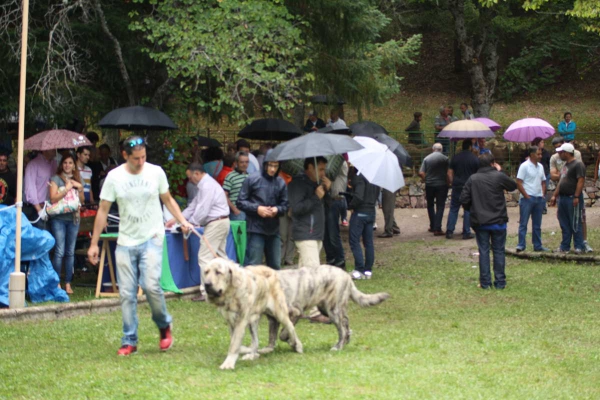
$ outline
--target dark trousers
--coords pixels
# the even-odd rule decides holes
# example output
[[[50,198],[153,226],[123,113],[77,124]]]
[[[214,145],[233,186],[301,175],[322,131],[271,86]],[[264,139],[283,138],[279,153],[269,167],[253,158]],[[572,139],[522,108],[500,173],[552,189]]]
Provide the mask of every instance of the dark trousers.
[[[446,200],[448,193],[448,185],[442,186],[426,186],[425,190],[426,194],[427,209],[430,223],[430,229],[435,232],[442,231],[442,223]]]
[[[279,234],[267,235],[250,232],[247,235],[247,246],[245,258],[245,265],[261,265],[264,253],[266,265],[274,269],[280,269],[281,263],[281,240]]]
[[[345,256],[341,238],[339,224],[340,216],[345,206],[345,199],[337,199],[332,201],[330,206],[325,207],[325,229],[323,243],[325,250],[327,264],[340,267],[345,269]]]
[[[365,213],[353,212],[349,224],[349,242],[355,261],[355,270],[363,273],[366,271],[372,271],[375,255],[374,251],[373,232],[373,225],[375,221],[375,213]],[[360,241],[361,237],[365,248],[365,253],[363,259],[363,253]]]
[[[489,288],[492,283],[490,268],[490,244],[493,254],[494,286],[499,289],[503,289],[506,285],[505,266],[505,249],[507,230],[488,230],[476,229],[476,240],[478,245],[479,253],[480,284],[482,288]]]
[[[583,201],[583,196],[581,193],[579,200],[579,204],[577,210],[573,205],[573,196],[568,196],[560,195],[557,204],[558,210],[557,215],[562,233],[562,240],[560,246],[561,250],[566,251],[570,251],[571,240],[573,240],[574,249],[584,250],[585,248],[583,237],[582,215]]]
[[[393,229],[400,229],[396,223],[394,216],[395,205],[396,197],[395,193],[389,191],[383,188],[382,193],[382,208],[384,216],[385,225],[384,226],[384,232],[389,234],[393,234]]]
[[[461,205],[460,200],[460,196],[462,192],[463,187],[462,186],[458,187],[454,187],[452,188],[450,209],[447,222],[446,233],[453,233],[458,219],[458,215]],[[470,212],[463,208],[463,229],[462,233],[464,237],[470,233]]]

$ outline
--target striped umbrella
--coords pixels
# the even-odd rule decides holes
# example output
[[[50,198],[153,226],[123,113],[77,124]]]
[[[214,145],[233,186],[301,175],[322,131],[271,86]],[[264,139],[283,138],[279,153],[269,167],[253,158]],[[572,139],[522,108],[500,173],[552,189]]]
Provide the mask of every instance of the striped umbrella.
[[[494,137],[494,134],[490,128],[480,122],[472,120],[459,120],[451,123],[444,127],[438,137],[460,139],[477,138]]]

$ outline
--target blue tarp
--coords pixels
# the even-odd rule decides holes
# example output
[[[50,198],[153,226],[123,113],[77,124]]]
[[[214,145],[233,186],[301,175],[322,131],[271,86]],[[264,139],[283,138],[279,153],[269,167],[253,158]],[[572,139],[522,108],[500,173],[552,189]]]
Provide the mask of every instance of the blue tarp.
[[[50,233],[33,227],[26,217],[22,213],[22,242],[21,261],[30,261],[29,274],[27,278],[28,282],[27,293],[33,303],[51,301],[68,302],[69,298],[65,291],[58,288],[59,278],[52,266],[48,253],[54,247],[55,241]],[[10,274],[14,271],[16,219],[16,207],[5,210],[6,206],[0,206],[0,305],[8,306],[8,290]]]

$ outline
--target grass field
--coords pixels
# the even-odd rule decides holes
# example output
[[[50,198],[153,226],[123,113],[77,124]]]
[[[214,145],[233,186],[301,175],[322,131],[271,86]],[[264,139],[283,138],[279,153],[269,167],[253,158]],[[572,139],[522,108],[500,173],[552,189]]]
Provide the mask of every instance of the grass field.
[[[305,355],[294,354],[287,344],[279,343],[275,352],[252,362],[239,360],[235,372],[217,370],[226,353],[229,339],[224,320],[211,305],[186,301],[170,301],[168,307],[174,318],[175,345],[167,354],[158,352],[158,332],[145,305],[140,308],[139,353],[129,358],[118,358],[121,318],[119,312],[55,321],[0,324],[0,398],[119,398],[294,399],[507,398],[511,399],[600,398],[600,324],[598,312],[600,274],[597,266],[568,263],[544,263],[507,258],[508,289],[483,291],[476,288],[478,273],[475,259],[452,257],[435,249],[461,243],[441,240],[428,243],[418,242],[398,243],[377,255],[377,267],[373,280],[357,282],[364,292],[388,291],[393,297],[378,307],[363,309],[351,305],[350,318],[353,334],[351,342],[341,353],[328,351],[337,338],[334,327],[300,322],[297,330],[304,344]],[[266,324],[263,320],[261,327],[262,343],[266,340]]]

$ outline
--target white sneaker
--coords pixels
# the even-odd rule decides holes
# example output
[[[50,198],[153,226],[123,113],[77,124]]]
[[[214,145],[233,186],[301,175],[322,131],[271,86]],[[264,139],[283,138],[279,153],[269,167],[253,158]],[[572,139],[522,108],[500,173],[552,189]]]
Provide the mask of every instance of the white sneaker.
[[[365,271],[364,275],[364,279],[371,279],[372,275],[372,272],[370,271]]]
[[[593,252],[593,250],[589,245],[587,241],[584,241],[584,247],[585,253],[589,253]]]
[[[376,221],[373,225],[373,229],[374,231],[377,230],[378,226],[377,228],[377,224]]]
[[[351,274],[353,280],[361,280],[365,279],[365,275],[364,275],[360,272],[356,270],[353,270]]]

